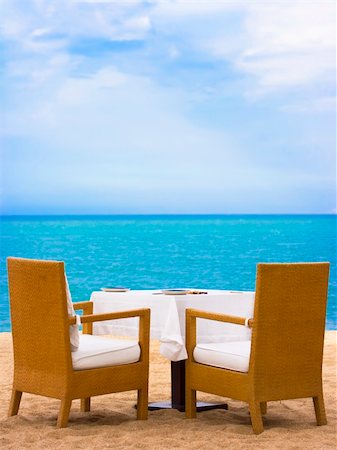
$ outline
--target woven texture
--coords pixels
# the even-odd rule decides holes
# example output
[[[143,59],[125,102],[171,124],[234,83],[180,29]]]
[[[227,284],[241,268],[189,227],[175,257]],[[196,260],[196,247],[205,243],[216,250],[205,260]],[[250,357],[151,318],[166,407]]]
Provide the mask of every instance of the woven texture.
[[[197,317],[244,325],[246,318],[235,318],[192,310],[186,310],[186,339],[189,358],[186,365],[186,413],[189,418],[196,417],[195,404],[196,394],[198,390],[244,401],[249,404],[253,430],[257,434],[263,431],[262,413],[266,413],[266,401],[312,397],[314,402],[317,424],[322,425],[326,423],[322,386],[322,362],[329,269],[329,263],[295,263],[293,264],[259,264],[257,270],[254,318],[248,322],[252,328],[251,354],[248,373],[241,373],[225,369],[217,368],[197,363],[193,360],[193,351],[196,344],[196,321]]]
[[[8,415],[14,415],[18,413],[22,391],[60,399],[61,405],[57,423],[58,427],[67,426],[71,403],[74,399],[82,398],[82,410],[88,411],[90,407],[90,397],[107,393],[134,390],[138,390],[137,419],[147,419],[149,356],[149,341],[150,309],[105,314],[98,317],[92,314],[92,302],[84,302],[73,304],[76,310],[81,309],[85,312],[83,329],[83,333],[92,333],[92,321],[119,319],[125,317],[139,316],[139,344],[141,348],[141,356],[138,362],[124,365],[77,371],[73,370],[71,357],[69,327],[76,320],[68,317],[64,263],[55,261],[42,261],[8,257],[8,275],[14,355],[14,375],[12,396]]]

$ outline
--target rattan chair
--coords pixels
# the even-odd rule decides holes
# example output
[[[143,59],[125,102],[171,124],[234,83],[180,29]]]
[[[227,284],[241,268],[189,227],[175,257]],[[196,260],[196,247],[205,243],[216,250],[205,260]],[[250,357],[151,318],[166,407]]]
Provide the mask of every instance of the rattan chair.
[[[72,400],[81,398],[81,411],[90,411],[90,397],[109,393],[133,390],[138,390],[137,419],[147,419],[149,358],[149,335],[150,309],[145,309],[96,315],[92,314],[92,302],[74,303],[75,309],[82,309],[85,315],[81,316],[84,334],[91,334],[92,322],[97,321],[125,318],[139,316],[139,336],[138,355],[136,362],[92,368],[85,370],[75,370],[73,366],[73,357],[70,347],[69,327],[76,322],[75,316],[69,318],[67,308],[66,281],[63,262],[53,261],[42,261],[8,257],[8,274],[14,355],[14,376],[9,416],[18,414],[21,397],[24,392],[60,399],[61,403],[57,423],[58,428],[67,426]],[[94,336],[87,337],[81,336],[84,340],[92,339],[97,342],[110,340]]]
[[[248,402],[253,430],[256,435],[264,431],[262,415],[266,413],[268,401],[313,397],[317,425],[327,424],[323,398],[322,383],[322,361],[329,269],[329,263],[295,263],[291,264],[258,264],[257,271],[254,320],[209,313],[190,309],[186,311],[186,343],[189,357],[186,366],[186,417],[196,418],[196,390]],[[196,344],[196,318],[228,322],[253,328],[251,341],[216,344]]]

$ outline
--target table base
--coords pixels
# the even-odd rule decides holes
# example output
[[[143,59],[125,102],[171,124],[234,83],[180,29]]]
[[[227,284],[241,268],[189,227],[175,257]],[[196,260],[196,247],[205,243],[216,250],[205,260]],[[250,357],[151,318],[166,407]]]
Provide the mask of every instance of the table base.
[[[154,411],[162,409],[175,409],[181,412],[185,412],[185,405],[181,405],[173,404],[169,401],[165,402],[157,402],[149,403],[148,408],[149,411]],[[227,410],[228,409],[228,405],[224,403],[213,403],[201,402],[197,402],[197,412],[208,411],[208,410],[217,409],[223,409]]]
[[[171,361],[171,401],[156,402],[148,404],[148,410],[153,411],[163,409],[175,409],[181,412],[185,412],[185,360],[175,362]],[[228,409],[228,405],[224,403],[215,403],[197,402],[197,412],[205,411],[213,409]]]

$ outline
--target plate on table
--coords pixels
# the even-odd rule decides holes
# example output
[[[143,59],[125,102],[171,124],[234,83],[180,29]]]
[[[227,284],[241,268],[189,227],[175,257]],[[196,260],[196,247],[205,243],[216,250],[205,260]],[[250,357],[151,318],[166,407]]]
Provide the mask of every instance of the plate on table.
[[[189,293],[191,291],[184,289],[164,289],[166,290],[162,290],[162,293],[166,295],[185,295]]]
[[[129,288],[121,287],[102,287],[101,290],[105,292],[127,292],[131,290]]]

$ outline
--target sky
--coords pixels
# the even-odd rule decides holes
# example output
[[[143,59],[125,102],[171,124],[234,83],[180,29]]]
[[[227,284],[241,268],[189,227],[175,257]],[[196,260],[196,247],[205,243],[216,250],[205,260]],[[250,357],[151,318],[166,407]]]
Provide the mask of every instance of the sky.
[[[1,214],[229,214],[336,213],[336,58],[335,54],[336,6],[334,0],[306,1],[147,0],[0,0],[0,110]]]

